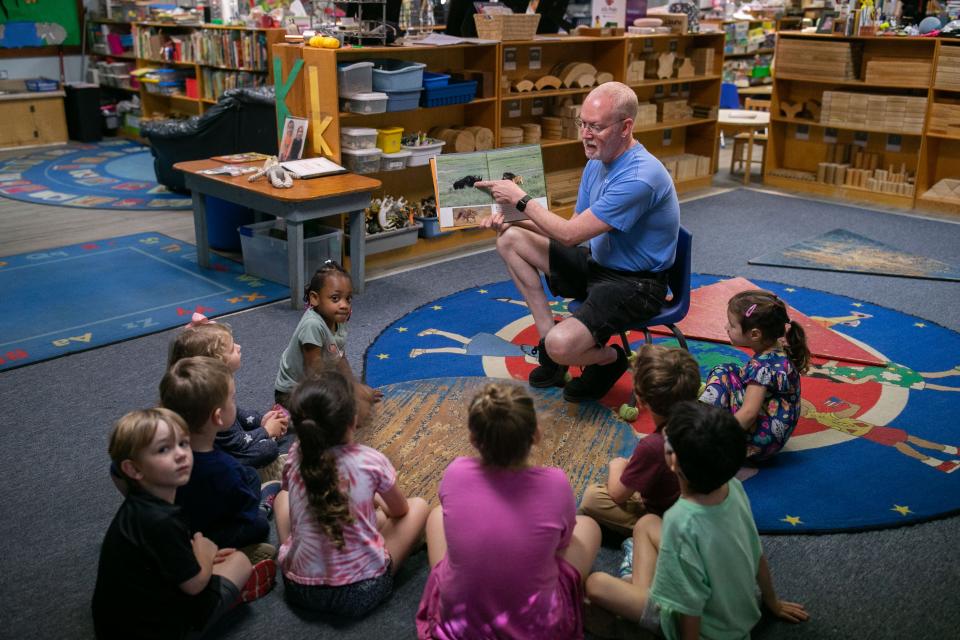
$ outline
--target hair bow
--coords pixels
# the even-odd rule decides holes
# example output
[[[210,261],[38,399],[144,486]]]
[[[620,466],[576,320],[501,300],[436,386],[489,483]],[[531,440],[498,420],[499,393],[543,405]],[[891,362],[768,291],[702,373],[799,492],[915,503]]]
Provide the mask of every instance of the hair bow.
[[[185,328],[190,329],[196,328],[203,325],[210,324],[215,324],[215,322],[204,315],[198,312],[193,312],[190,322],[188,322]]]

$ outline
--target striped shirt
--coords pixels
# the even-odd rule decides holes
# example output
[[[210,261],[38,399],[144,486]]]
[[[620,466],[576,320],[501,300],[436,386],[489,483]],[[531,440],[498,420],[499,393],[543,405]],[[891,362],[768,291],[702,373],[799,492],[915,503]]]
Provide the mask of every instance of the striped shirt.
[[[396,481],[396,472],[389,460],[380,452],[364,445],[352,444],[339,445],[330,449],[337,462],[341,490],[348,495],[353,522],[343,526],[344,548],[339,550],[319,524],[308,502],[306,490],[300,471],[301,456],[298,442],[291,447],[282,476],[283,488],[288,490],[291,526],[290,536],[280,547],[278,560],[285,577],[299,584],[337,586],[350,584],[382,575],[388,566],[389,556],[376,524],[376,511],[373,499],[375,493],[385,493],[393,487]]]

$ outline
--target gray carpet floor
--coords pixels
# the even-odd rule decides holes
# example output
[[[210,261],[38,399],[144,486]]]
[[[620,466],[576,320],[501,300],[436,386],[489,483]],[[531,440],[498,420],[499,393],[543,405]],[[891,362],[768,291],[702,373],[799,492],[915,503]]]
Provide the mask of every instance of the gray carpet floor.
[[[7,550],[0,560],[3,602],[0,612],[0,638],[92,638],[89,608],[101,539],[121,499],[107,478],[106,438],[111,423],[128,410],[154,404],[171,332],[164,332],[0,374],[0,422],[4,439],[0,459],[8,489],[0,507],[0,538]],[[960,627],[960,516],[908,527],[863,533],[814,536],[765,536],[763,541],[780,595],[807,604],[812,620],[798,627],[764,619],[753,635],[758,638],[955,638]],[[746,260],[840,226],[905,251],[960,264],[960,225],[737,189],[728,193],[684,203],[681,217],[694,236],[694,271],[777,281],[825,290],[894,308],[960,331],[957,283],[749,266]],[[419,552],[401,572],[395,595],[369,618],[354,623],[299,616],[283,603],[281,585],[265,598],[237,611],[219,627],[219,638],[413,638],[413,618],[427,572],[425,553]],[[388,324],[425,302],[470,286],[506,279],[506,271],[494,252],[487,252],[368,282],[366,292],[356,297],[347,351],[355,372],[361,372],[363,351]],[[280,302],[231,316],[228,320],[243,351],[243,366],[237,377],[240,406],[269,407],[278,358],[300,315]],[[595,567],[612,571],[618,560],[612,539]]]

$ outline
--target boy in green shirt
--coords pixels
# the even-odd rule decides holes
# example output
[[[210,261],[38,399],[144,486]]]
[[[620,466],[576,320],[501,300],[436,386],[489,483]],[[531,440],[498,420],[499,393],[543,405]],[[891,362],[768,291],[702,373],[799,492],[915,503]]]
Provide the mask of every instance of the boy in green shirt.
[[[693,401],[680,403],[672,409],[665,429],[664,451],[667,465],[677,474],[681,490],[680,500],[662,518],[647,514],[634,526],[633,574],[622,579],[600,572],[591,574],[585,586],[591,603],[671,638],[747,639],[761,615],[754,587],[759,586],[763,603],[778,617],[791,622],[805,621],[809,616],[802,605],[777,598],[745,491],[740,482],[733,477],[746,458],[742,431],[730,413]]]

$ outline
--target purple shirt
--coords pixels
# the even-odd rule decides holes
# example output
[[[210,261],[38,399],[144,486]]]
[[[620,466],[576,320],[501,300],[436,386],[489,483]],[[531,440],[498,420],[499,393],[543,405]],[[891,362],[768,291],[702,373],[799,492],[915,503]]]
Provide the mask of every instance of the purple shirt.
[[[431,571],[417,615],[418,637],[425,638],[468,640],[475,638],[582,638],[580,576],[575,568],[557,555],[570,544],[575,521],[575,497],[564,472],[556,468],[534,467],[510,470],[486,466],[477,458],[458,458],[447,468],[439,488],[448,553]]]

